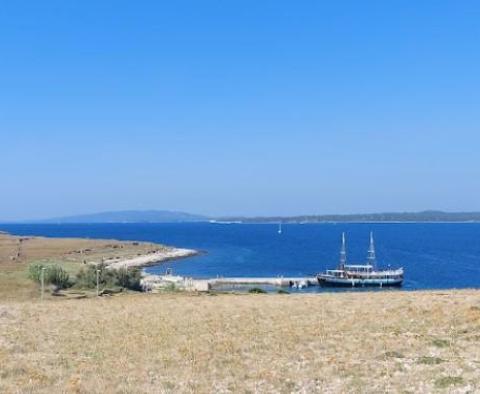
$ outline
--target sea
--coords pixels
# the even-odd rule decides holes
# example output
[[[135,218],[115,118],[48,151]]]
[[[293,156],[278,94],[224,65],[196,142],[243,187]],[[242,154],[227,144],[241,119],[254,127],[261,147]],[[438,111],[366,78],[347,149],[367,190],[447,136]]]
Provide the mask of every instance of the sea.
[[[53,237],[83,237],[95,239],[109,239],[146,241],[199,250],[202,254],[194,257],[173,261],[146,268],[147,272],[157,274],[164,273],[167,268],[171,268],[175,274],[196,278],[235,277],[299,277],[312,276],[327,269],[337,267],[342,232],[346,233],[348,263],[362,263],[366,261],[370,232],[374,233],[378,267],[403,267],[405,271],[404,290],[429,289],[480,288],[480,223],[360,223],[283,224],[282,233],[278,234],[278,224],[167,223],[157,224],[0,224],[0,230],[19,235],[33,235]],[[315,286],[296,291],[318,292],[339,291]]]

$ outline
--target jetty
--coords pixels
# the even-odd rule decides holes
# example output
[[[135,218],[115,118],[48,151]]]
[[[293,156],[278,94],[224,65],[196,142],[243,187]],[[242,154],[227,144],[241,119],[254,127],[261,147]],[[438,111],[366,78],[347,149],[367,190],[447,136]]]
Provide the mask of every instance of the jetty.
[[[305,287],[314,285],[318,285],[318,281],[316,277],[217,277],[219,278],[209,279],[208,281],[211,287],[222,285],[269,285],[281,287]]]
[[[176,275],[172,273],[171,269],[168,269],[164,275],[144,275],[141,282],[142,288],[146,291],[156,292],[160,290],[175,288],[176,289],[188,291],[207,291],[226,286],[258,286],[267,285],[277,287],[281,287],[304,288],[318,285],[318,281],[316,277],[228,277],[221,277],[206,279],[198,279]]]

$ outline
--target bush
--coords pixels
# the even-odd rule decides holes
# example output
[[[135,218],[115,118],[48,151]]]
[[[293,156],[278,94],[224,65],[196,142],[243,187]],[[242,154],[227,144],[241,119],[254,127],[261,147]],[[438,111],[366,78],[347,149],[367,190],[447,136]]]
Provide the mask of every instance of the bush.
[[[447,376],[440,378],[435,381],[435,386],[438,388],[445,389],[452,385],[458,385],[463,384],[465,383],[464,379],[460,376]]]
[[[444,360],[440,358],[436,357],[426,356],[421,356],[417,361],[417,363],[421,364],[432,365],[436,365],[444,362]]]
[[[101,288],[108,287],[114,287],[115,283],[114,274],[112,270],[107,270],[106,265],[102,263],[98,265],[89,265],[85,268],[83,268],[77,273],[76,278],[76,286],[82,288],[87,288],[91,289],[96,288],[97,284],[97,271],[98,269],[99,284]]]
[[[41,264],[35,263],[31,264],[30,265],[28,271],[28,278],[32,280],[39,283],[41,282],[41,274],[42,268],[46,267],[45,266]]]
[[[64,289],[69,287],[73,284],[70,281],[69,274],[60,266],[56,264],[50,265],[46,265],[35,263],[29,266],[28,272],[29,278],[38,283],[41,283],[42,270],[45,269],[44,276],[44,283],[53,285],[59,289]]]
[[[248,291],[249,293],[258,294],[262,294],[267,293],[266,291],[260,288],[255,287],[253,288],[252,288]]]
[[[86,268],[82,268],[78,273],[76,277],[76,286],[82,288],[88,288],[92,289],[97,287],[97,269],[99,272],[99,284],[101,288],[109,288],[120,287],[138,291],[141,290],[140,282],[141,278],[141,271],[138,269],[129,269],[131,270],[121,269],[117,270],[111,269],[107,269],[106,265],[102,263],[96,266],[91,265]]]
[[[77,274],[75,280],[75,286],[79,288],[95,289],[97,285],[97,270],[99,270],[99,284],[101,289],[119,287],[133,290],[140,291],[141,271],[137,268],[128,270],[124,269],[115,270],[113,269],[107,269],[106,265],[102,263],[96,266],[92,265],[81,269]],[[44,283],[53,285],[58,289],[64,289],[73,285],[67,272],[60,266],[56,264],[47,265],[40,263],[34,263],[29,266],[28,273],[29,278],[38,283],[41,283],[42,268],[45,268],[44,277]]]
[[[137,268],[128,270],[126,269],[113,270],[114,274],[116,285],[128,289],[140,291],[141,289],[140,283],[141,279],[141,271]]]
[[[59,289],[63,289],[67,288],[71,286],[69,275],[63,268],[57,265],[52,265],[46,269],[47,283],[55,285]]]
[[[442,339],[437,339],[439,338],[432,340],[432,345],[433,345],[440,348],[444,348],[449,346],[449,341]]]

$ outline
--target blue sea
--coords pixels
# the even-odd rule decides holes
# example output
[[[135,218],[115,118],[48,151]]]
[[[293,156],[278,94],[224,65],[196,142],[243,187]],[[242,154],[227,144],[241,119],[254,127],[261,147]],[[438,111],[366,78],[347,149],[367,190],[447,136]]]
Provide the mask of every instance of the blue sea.
[[[369,233],[374,232],[379,266],[404,267],[405,271],[404,289],[480,288],[480,223],[461,223],[343,224],[284,224],[282,234],[277,234],[278,226],[273,224],[235,224],[183,223],[179,224],[74,224],[0,225],[0,230],[20,235],[37,235],[55,237],[81,237],[147,241],[200,250],[206,253],[198,256],[147,268],[150,273],[163,273],[168,266],[178,274],[197,278],[226,277],[243,277],[310,276],[337,265],[341,235],[344,231],[347,236],[348,262],[366,262]],[[307,291],[327,291],[314,286]]]

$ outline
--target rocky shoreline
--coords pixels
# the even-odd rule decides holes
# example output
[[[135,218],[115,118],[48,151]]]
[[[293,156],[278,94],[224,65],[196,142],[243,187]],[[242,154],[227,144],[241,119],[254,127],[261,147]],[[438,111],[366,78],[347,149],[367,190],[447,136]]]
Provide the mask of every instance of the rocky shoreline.
[[[142,268],[159,264],[163,262],[190,257],[200,254],[197,250],[190,249],[169,247],[165,247],[162,249],[134,257],[128,258],[116,258],[105,260],[104,262],[110,269],[133,268]]]

